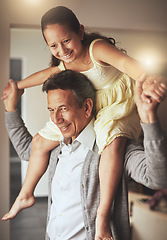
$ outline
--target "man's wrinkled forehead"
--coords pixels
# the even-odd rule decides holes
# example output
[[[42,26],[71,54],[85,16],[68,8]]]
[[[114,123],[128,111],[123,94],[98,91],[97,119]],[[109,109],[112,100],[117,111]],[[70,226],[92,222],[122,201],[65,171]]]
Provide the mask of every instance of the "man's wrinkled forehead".
[[[73,92],[70,90],[54,89],[56,90],[49,90],[47,96],[48,103],[48,107],[54,108],[59,106],[61,105],[65,105],[72,106],[77,104],[77,101],[75,96]]]

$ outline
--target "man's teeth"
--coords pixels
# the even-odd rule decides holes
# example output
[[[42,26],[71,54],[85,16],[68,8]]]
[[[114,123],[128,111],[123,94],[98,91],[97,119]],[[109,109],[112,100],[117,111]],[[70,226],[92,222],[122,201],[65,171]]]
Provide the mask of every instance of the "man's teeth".
[[[67,129],[69,125],[68,124],[65,128],[65,126],[60,129],[64,130]]]

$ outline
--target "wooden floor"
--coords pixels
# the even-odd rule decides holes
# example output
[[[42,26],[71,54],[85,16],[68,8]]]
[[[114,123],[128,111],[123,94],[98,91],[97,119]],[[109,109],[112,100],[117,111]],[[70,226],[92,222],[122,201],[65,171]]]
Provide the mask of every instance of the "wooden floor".
[[[47,211],[47,198],[44,198],[38,197],[34,206],[30,208],[24,210],[19,213],[16,217],[16,218],[10,221],[11,225],[11,236],[10,240],[44,240],[45,236],[46,219]],[[11,204],[13,203],[16,197],[19,192],[21,185],[21,167],[20,162],[12,162],[11,165]]]

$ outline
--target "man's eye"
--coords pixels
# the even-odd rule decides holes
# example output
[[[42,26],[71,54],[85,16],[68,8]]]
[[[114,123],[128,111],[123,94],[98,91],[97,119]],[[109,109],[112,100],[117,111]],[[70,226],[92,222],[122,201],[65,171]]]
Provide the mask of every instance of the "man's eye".
[[[70,39],[66,39],[65,41],[64,39],[64,43],[66,43],[70,42]]]
[[[63,111],[67,111],[67,108],[65,107],[63,107],[60,109],[63,113]]]
[[[49,47],[54,48],[56,47],[56,44],[54,44]]]

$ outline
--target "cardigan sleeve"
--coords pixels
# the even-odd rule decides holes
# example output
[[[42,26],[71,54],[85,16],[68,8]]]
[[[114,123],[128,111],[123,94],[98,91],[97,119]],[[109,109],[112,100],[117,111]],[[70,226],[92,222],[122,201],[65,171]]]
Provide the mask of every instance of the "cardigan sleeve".
[[[32,137],[25,126],[25,125],[20,115],[18,110],[17,110],[13,112],[5,112],[5,122],[9,137],[20,159],[28,161],[31,153],[31,145]]]
[[[159,120],[151,124],[145,124],[141,123],[144,135],[143,146],[131,141],[128,141],[126,150],[125,159],[125,170],[126,176],[132,178],[137,182],[142,184],[149,188],[154,189],[158,189],[167,188],[167,136],[163,131],[160,125]]]

